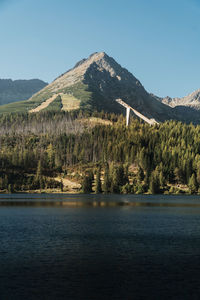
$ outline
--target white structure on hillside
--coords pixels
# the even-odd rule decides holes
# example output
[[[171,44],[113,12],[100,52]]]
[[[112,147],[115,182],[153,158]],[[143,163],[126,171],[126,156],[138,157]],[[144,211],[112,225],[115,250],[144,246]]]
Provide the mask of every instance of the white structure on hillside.
[[[122,100],[120,99],[116,99],[116,103],[117,102],[126,108],[126,126],[130,125],[129,124],[130,116],[130,110],[132,110],[136,116],[137,116],[141,119],[143,120],[150,125],[159,124],[155,119],[150,119],[145,116],[136,110],[134,109],[129,105]]]

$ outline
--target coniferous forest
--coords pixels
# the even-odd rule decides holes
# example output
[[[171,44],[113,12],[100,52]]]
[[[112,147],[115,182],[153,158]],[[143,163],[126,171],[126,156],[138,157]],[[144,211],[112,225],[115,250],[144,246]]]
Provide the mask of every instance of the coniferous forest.
[[[6,114],[0,116],[0,192],[49,192],[53,191],[70,192],[68,182],[77,183],[74,192],[92,193],[131,193],[135,194],[148,193],[154,194],[159,193],[193,193],[200,193],[200,125],[186,124],[174,121],[168,121],[152,127],[132,117],[130,126],[126,129],[124,116],[105,113],[88,113],[82,111],[60,112],[47,111],[34,114],[23,113],[19,114]]]

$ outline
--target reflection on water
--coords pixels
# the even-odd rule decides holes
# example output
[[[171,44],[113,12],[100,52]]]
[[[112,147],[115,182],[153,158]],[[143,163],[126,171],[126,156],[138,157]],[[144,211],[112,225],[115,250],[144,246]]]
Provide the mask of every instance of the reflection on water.
[[[200,196],[180,196],[158,195],[115,195],[111,194],[105,195],[84,195],[76,194],[78,195],[60,194],[2,194],[0,197],[0,206],[15,206],[19,205],[24,206],[82,206],[105,207],[123,206],[144,207],[148,206],[173,207],[200,207]]]
[[[16,195],[1,195],[0,203],[4,203],[0,208],[0,299],[162,299],[199,299],[200,293],[200,205],[199,197],[185,196],[152,196],[88,195],[21,195]],[[9,201],[13,202],[12,206],[5,205]],[[75,202],[80,204],[73,206]],[[115,207],[113,203],[117,203]]]

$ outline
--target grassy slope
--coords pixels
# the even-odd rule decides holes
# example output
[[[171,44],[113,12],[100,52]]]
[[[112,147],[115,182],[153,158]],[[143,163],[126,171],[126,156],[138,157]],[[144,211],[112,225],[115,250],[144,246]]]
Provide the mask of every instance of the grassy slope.
[[[0,106],[0,113],[5,113],[22,112],[26,112],[34,107],[35,103],[36,102],[28,101],[22,101],[18,102],[12,103],[9,104]]]
[[[35,108],[50,97],[49,93],[44,92],[42,93],[37,95],[33,97],[29,100],[21,101],[0,106],[0,113],[5,113],[22,112],[26,112],[34,108]]]
[[[91,110],[92,106],[92,94],[89,90],[88,92],[88,86],[80,82],[72,86],[64,88],[58,91],[61,92],[65,94],[72,94],[76,99],[80,100],[80,108],[82,109],[86,109]]]
[[[74,109],[79,109],[80,107],[80,100],[76,98],[72,95],[68,94],[64,94],[61,96],[62,100],[62,110],[67,111],[76,110]]]
[[[35,95],[29,100],[17,102],[5,105],[0,106],[0,113],[26,112],[38,106],[43,102],[50,98],[53,94],[54,93],[50,91],[46,88],[45,90],[40,92]],[[73,86],[62,89],[56,92],[58,93],[71,94],[76,100],[76,110],[78,105],[80,108],[85,109],[91,110],[92,106],[92,93],[87,90],[87,85],[86,85],[82,83],[78,83],[74,85]],[[47,110],[60,110],[61,106],[59,102],[60,100],[55,101],[55,99],[52,104],[48,106]]]
[[[45,111],[61,111],[62,107],[63,107],[62,102],[61,96],[59,95],[58,95],[55,100],[48,105],[45,109],[42,110]]]

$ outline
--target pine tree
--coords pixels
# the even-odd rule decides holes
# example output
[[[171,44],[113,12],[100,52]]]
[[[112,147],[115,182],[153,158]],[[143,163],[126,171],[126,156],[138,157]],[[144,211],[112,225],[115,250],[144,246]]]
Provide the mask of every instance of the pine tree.
[[[13,193],[14,191],[13,186],[14,185],[10,184],[8,186],[8,193]]]
[[[63,191],[63,180],[61,178],[60,187],[62,193]]]
[[[187,181],[189,184],[189,181],[192,175],[192,160],[191,159],[187,161],[186,166],[186,175]]]
[[[159,176],[159,182],[160,188],[164,188],[165,184],[165,179],[164,175],[162,171],[160,171]]]
[[[107,163],[104,171],[104,177],[103,190],[106,194],[107,193],[110,191],[110,185],[109,170],[109,166]]]
[[[36,190],[38,187],[41,191],[42,185],[42,171],[41,160],[39,160],[38,163],[35,177],[34,182]]]
[[[36,174],[36,180],[39,181],[42,175],[42,169],[41,160],[38,161],[38,162]]]
[[[200,161],[197,165],[197,182],[199,186],[200,184]]]
[[[195,174],[193,173],[189,180],[188,185],[189,189],[191,194],[195,194],[193,193],[197,192],[198,185],[197,182]]]
[[[99,167],[96,174],[95,187],[95,192],[96,194],[101,193],[102,193],[101,177],[101,170]]]
[[[124,169],[122,165],[118,166],[116,166],[114,167],[111,179],[111,192],[114,193],[118,193],[120,192],[120,188],[128,182],[128,177],[127,179],[124,173]]]
[[[156,170],[154,170],[151,175],[149,186],[149,189],[152,194],[156,194],[160,192],[160,188],[159,175]]]
[[[182,178],[181,169],[176,167],[174,170],[174,173],[175,181],[178,183],[182,181]]]
[[[144,173],[142,168],[140,167],[139,166],[137,177],[139,182],[143,181],[144,179]]]
[[[150,181],[151,173],[149,169],[148,168],[145,175],[144,182],[145,185],[148,189]]]
[[[85,176],[82,182],[82,189],[83,193],[87,194],[92,192],[92,182],[90,177],[89,176]]]

